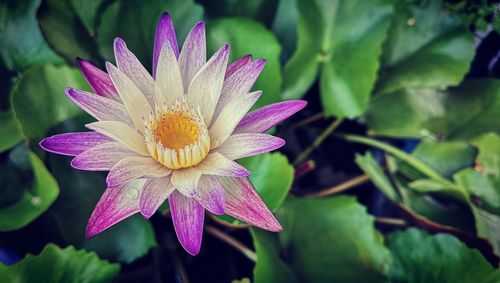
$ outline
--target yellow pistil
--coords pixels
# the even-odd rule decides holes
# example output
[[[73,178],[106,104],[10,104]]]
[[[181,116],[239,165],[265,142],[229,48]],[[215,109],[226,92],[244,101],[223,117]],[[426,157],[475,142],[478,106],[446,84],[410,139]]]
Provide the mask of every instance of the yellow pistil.
[[[152,157],[169,169],[174,169],[187,168],[195,165],[201,162],[206,156],[210,148],[210,140],[206,126],[199,112],[188,106],[185,100],[181,100],[168,107],[165,106],[153,116],[152,114],[146,125],[145,136],[148,150]]]

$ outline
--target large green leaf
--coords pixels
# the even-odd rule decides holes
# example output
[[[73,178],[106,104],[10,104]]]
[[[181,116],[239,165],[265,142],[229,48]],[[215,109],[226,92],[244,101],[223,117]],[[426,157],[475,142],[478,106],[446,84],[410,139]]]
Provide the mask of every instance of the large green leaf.
[[[500,115],[500,80],[474,80],[462,83],[459,87],[442,91],[431,89],[406,89],[382,95],[374,96],[365,116],[366,121],[373,132],[378,135],[398,137],[422,137],[426,136],[443,137],[447,139],[470,139],[484,132],[491,131],[500,132],[500,123],[497,122]]]
[[[205,9],[207,18],[238,17],[242,17],[251,18],[264,23],[267,25],[271,22],[275,15],[279,0],[261,0],[245,1],[223,0],[198,0],[197,2],[203,5]]]
[[[422,231],[413,228],[402,232],[398,232],[391,234],[388,238],[388,246],[391,250],[394,258],[394,267],[391,272],[391,279],[395,282],[415,283],[420,282],[425,283],[432,282],[453,283],[457,282],[466,283],[495,283],[500,281],[500,271],[492,267],[483,257],[479,251],[468,248],[453,236],[445,234],[440,234],[432,236]]]
[[[266,66],[254,86],[253,90],[262,90],[263,94],[254,107],[255,108],[280,101],[281,93],[280,95],[282,80],[281,69],[279,59],[281,51],[281,47],[274,34],[267,29],[264,25],[249,19],[241,18],[227,18],[210,22],[207,28],[207,42],[210,55],[224,44],[229,44],[231,48],[230,61],[249,54],[256,58],[261,58],[266,59]]]
[[[62,63],[62,59],[53,51],[50,48],[45,41],[40,31],[36,18],[36,12],[40,4],[41,0],[18,1],[12,0],[1,1],[0,6],[0,55],[2,60],[8,69],[22,71],[32,66],[50,63]]]
[[[52,283],[75,282],[93,282],[97,283],[110,282],[117,276],[120,269],[119,264],[112,264],[106,261],[99,259],[95,253],[90,253],[83,250],[77,250],[72,246],[62,249],[53,244],[48,244],[39,255],[33,255],[29,254],[21,261],[11,266],[6,266],[0,263],[0,278],[5,282],[39,282]]]
[[[280,234],[281,246],[289,256],[288,260],[291,266],[300,282],[387,282],[386,275],[390,266],[390,255],[383,243],[383,236],[374,228],[373,217],[366,213],[366,209],[356,201],[354,197],[341,196],[327,199],[288,199],[278,212],[278,216],[283,226],[283,230]]]
[[[93,36],[96,34],[96,20],[100,9],[103,4],[107,0],[70,0],[71,3],[76,13],[84,25],[90,35]]]
[[[280,0],[272,26],[272,30],[278,39],[282,46],[281,62],[285,62],[289,60],[295,50],[297,38],[297,23],[298,13],[297,9],[296,0]]]
[[[400,0],[396,6],[392,22],[384,48],[382,59],[382,66],[376,92],[381,93],[393,92],[404,87],[415,87],[444,88],[450,86],[458,85],[467,72],[474,55],[474,41],[472,35],[457,16],[442,8],[440,3],[436,1],[429,1],[420,5],[409,5]]]
[[[50,129],[60,123],[74,116],[82,112],[67,97],[64,92],[65,88],[69,87],[73,87],[77,89],[88,89],[87,85],[84,79],[77,69],[72,68],[65,66],[57,67],[50,65],[31,69],[19,78],[11,94],[12,106],[14,112],[21,125],[24,135],[30,140],[38,140],[46,136]]]
[[[45,6],[38,15],[39,22],[43,33],[49,44],[71,64],[75,64],[76,57],[80,57],[92,60],[98,62],[99,56],[95,40],[86,29],[79,17],[77,13],[78,9],[74,8],[70,1],[58,0],[47,0]],[[88,3],[94,1],[85,1]]]
[[[93,172],[84,172],[71,168],[68,158],[50,155],[50,165],[61,188],[60,196],[49,211],[59,229],[60,234],[65,243],[96,252],[100,257],[116,261],[130,262],[146,254],[150,248],[157,244],[151,223],[137,215],[128,218],[89,240],[85,240],[85,229],[91,214],[105,188],[105,179],[103,175]]]
[[[0,129],[0,153],[12,147],[17,144],[23,139],[21,131],[20,131],[18,123],[12,112],[0,112],[0,125],[3,125]]]
[[[362,114],[368,103],[370,93],[374,85],[379,64],[379,58],[391,18],[392,8],[390,1],[380,0],[367,1],[317,0],[313,1],[305,0],[297,0],[299,14],[297,50],[285,67],[284,78],[284,98],[298,98],[303,96],[317,78],[319,71],[320,87],[322,104],[326,114],[352,118]]]
[[[27,168],[17,168],[17,170],[25,170],[32,172],[32,180],[20,176],[22,182],[2,182],[3,187],[17,184],[21,186],[15,189],[23,192],[19,193],[20,197],[12,204],[0,208],[0,231],[11,231],[26,226],[47,210],[57,197],[59,193],[59,188],[57,183],[40,159],[35,154],[31,152],[23,145],[15,149],[16,158],[21,159],[18,163],[22,167],[29,167]],[[14,178],[14,174],[6,176],[2,176],[2,178]],[[1,172],[7,174],[7,169]],[[5,192],[5,188],[2,188],[2,192]]]
[[[277,234],[269,233],[259,229],[255,229],[251,228],[251,233],[257,256],[257,261],[253,272],[254,274],[254,283],[278,283],[282,282],[291,283],[297,282],[292,270],[280,257],[280,253],[279,240]]]
[[[152,62],[154,38],[157,24],[163,12],[169,12],[172,17],[180,44],[196,21],[201,20],[203,13],[203,8],[197,4],[192,0],[174,0],[170,1],[140,0],[119,0],[108,6],[102,15],[100,23],[97,30],[97,40],[101,54],[108,60],[114,59],[113,52],[113,41],[115,37],[120,37],[125,40],[129,48],[139,59],[149,70]]]

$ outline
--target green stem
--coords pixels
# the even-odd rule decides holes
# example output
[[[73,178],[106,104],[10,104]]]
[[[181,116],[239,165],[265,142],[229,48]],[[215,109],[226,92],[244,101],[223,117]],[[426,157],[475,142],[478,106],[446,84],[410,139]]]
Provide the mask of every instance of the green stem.
[[[325,139],[330,135],[331,135],[336,128],[338,128],[343,121],[343,118],[338,118],[340,119],[337,119],[314,140],[313,144],[304,150],[296,159],[292,164],[297,165],[301,163],[306,160],[306,159],[316,148],[320,146]]]

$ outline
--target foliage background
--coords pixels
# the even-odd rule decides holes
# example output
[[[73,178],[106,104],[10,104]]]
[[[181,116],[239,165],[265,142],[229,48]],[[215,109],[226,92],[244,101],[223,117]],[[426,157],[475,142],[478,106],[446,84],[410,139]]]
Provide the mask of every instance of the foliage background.
[[[4,0],[0,2],[0,257],[0,282],[232,282],[327,282],[499,282],[500,230],[500,24],[498,1],[282,0],[198,0],[68,0]],[[104,188],[104,175],[70,169],[69,158],[45,153],[37,146],[41,138],[56,133],[81,130],[90,118],[70,103],[64,94],[65,87],[89,89],[75,65],[75,57],[90,59],[101,67],[112,58],[112,39],[119,35],[146,66],[150,69],[154,29],[162,11],[171,13],[181,42],[195,21],[206,20],[209,54],[226,42],[232,46],[232,60],[247,54],[268,60],[266,67],[254,88],[265,91],[257,107],[282,100],[304,98],[309,107],[273,131],[289,142],[281,151],[242,161],[253,173],[251,179],[268,206],[275,211],[285,230],[277,235],[246,226],[227,217],[208,217],[201,254],[191,258],[177,243],[166,207],[149,221],[135,215],[89,241],[84,239],[84,229],[90,214]],[[237,250],[216,237],[217,231],[236,239],[249,249]]]

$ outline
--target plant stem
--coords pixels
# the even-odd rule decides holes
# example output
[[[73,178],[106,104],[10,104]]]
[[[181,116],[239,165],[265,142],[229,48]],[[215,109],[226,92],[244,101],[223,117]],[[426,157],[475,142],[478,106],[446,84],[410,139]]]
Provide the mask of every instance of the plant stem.
[[[370,181],[370,177],[368,175],[364,174],[359,176],[358,176],[347,181],[332,187],[305,196],[305,197],[312,198],[316,198],[337,194],[346,191],[357,186],[361,185]]]
[[[310,146],[303,151],[296,159],[293,163],[293,165],[297,165],[303,162],[316,148],[320,146],[323,141],[337,128],[343,122],[343,118],[339,118],[332,122],[330,126],[321,133],[314,141],[311,146]]]
[[[322,112],[318,112],[320,113],[315,114],[304,119],[290,126],[288,131],[291,131],[297,128],[319,120],[324,117],[324,113]]]
[[[205,230],[210,234],[219,239],[238,250],[239,251],[246,257],[254,262],[256,262],[257,258],[257,256],[254,251],[247,247],[243,244],[231,236],[216,228],[212,226],[208,225],[206,225]]]
[[[394,218],[384,217],[376,217],[375,220],[376,223],[388,225],[397,226],[407,226],[407,222],[403,219]]]

